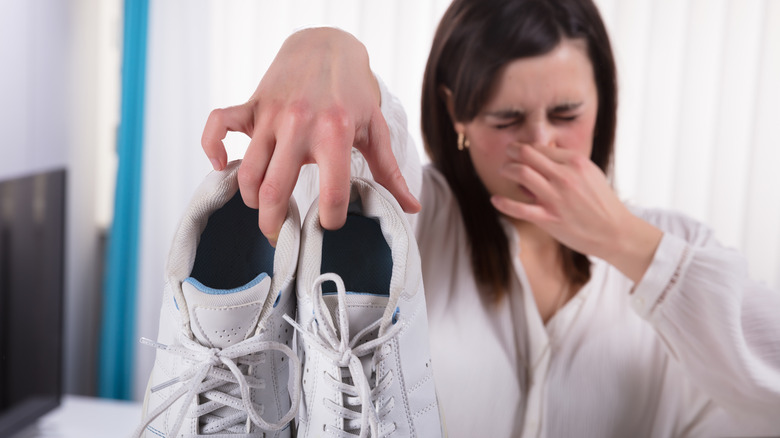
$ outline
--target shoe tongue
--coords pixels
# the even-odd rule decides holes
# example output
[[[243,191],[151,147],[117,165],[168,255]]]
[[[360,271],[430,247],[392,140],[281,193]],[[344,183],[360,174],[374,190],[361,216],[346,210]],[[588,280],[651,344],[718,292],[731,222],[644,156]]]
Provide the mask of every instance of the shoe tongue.
[[[204,285],[192,277],[187,278],[182,284],[182,290],[187,304],[192,332],[200,343],[208,347],[225,348],[242,341],[254,334],[259,316],[269,294],[271,279],[267,274],[263,273],[244,286],[232,289],[214,289]]]
[[[347,292],[346,307],[349,324],[349,341],[362,330],[383,317],[386,308],[389,300],[389,296],[366,293],[361,293]],[[322,298],[329,311],[331,317],[338,334],[340,337],[340,331],[338,315],[338,295],[334,293],[330,294],[324,294]],[[360,358],[366,376],[371,376],[371,353]],[[360,345],[368,341],[375,339],[378,335],[379,325],[374,330],[361,337],[360,341],[355,346]]]

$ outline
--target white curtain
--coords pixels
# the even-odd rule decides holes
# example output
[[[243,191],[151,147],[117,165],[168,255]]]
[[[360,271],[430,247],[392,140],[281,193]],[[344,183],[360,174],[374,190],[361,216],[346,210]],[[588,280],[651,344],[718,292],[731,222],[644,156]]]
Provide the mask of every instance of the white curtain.
[[[620,197],[642,205],[677,209],[711,225],[722,241],[746,254],[754,277],[780,289],[780,104],[780,0],[597,0],[612,38],[618,64],[620,83],[620,104],[615,183]],[[241,103],[250,96],[284,39],[297,28],[319,24],[339,27],[355,34],[368,48],[373,68],[404,103],[413,134],[419,142],[419,98],[423,69],[437,23],[449,0],[397,0],[264,1],[151,0],[150,16],[145,151],[138,336],[156,337],[167,251],[176,225],[195,187],[211,167],[200,149],[200,134],[210,109]],[[135,397],[141,400],[153,359],[152,349],[138,348]],[[248,141],[243,135],[230,135],[227,140],[230,159],[241,157]]]

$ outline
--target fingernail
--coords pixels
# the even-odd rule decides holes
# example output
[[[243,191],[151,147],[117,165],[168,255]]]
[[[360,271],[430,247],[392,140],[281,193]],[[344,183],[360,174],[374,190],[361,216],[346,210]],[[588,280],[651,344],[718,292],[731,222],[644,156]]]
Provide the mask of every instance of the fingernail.
[[[413,204],[410,211],[406,211],[409,213],[415,213],[420,211],[421,209],[421,205],[419,201],[412,193],[410,189],[406,186],[407,197]]]
[[[213,169],[218,171],[222,169],[221,162],[216,158],[211,158],[210,161],[213,167]]]
[[[274,235],[267,236],[267,238],[272,247],[276,248],[277,243],[279,235],[278,231],[277,233],[273,234]]]

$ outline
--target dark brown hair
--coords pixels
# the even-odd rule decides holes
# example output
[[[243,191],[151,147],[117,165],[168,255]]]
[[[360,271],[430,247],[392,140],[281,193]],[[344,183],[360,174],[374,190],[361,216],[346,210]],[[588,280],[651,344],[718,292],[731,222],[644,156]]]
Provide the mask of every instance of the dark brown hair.
[[[422,98],[421,125],[426,150],[433,164],[445,177],[458,202],[470,242],[472,266],[478,282],[484,286],[490,298],[499,299],[508,287],[511,259],[508,239],[499,221],[499,214],[490,203],[490,195],[479,178],[468,153],[457,151],[457,136],[440,91],[442,85],[451,90],[455,119],[466,122],[473,120],[487,103],[502,68],[513,60],[542,55],[552,51],[564,38],[585,40],[598,92],[598,111],[595,126],[591,160],[609,175],[612,161],[617,109],[616,69],[608,35],[597,9],[591,0],[454,0],[445,13],[436,32],[424,75]],[[587,257],[561,245],[564,272],[574,286],[581,286],[590,279],[590,263]]]

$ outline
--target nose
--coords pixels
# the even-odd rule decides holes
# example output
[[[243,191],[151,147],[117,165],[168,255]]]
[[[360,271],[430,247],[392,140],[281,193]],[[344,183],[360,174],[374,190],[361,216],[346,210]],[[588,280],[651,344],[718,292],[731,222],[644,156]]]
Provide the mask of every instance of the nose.
[[[537,147],[542,146],[552,146],[554,143],[554,130],[547,120],[537,120],[526,125],[526,128],[519,135],[518,141]]]

